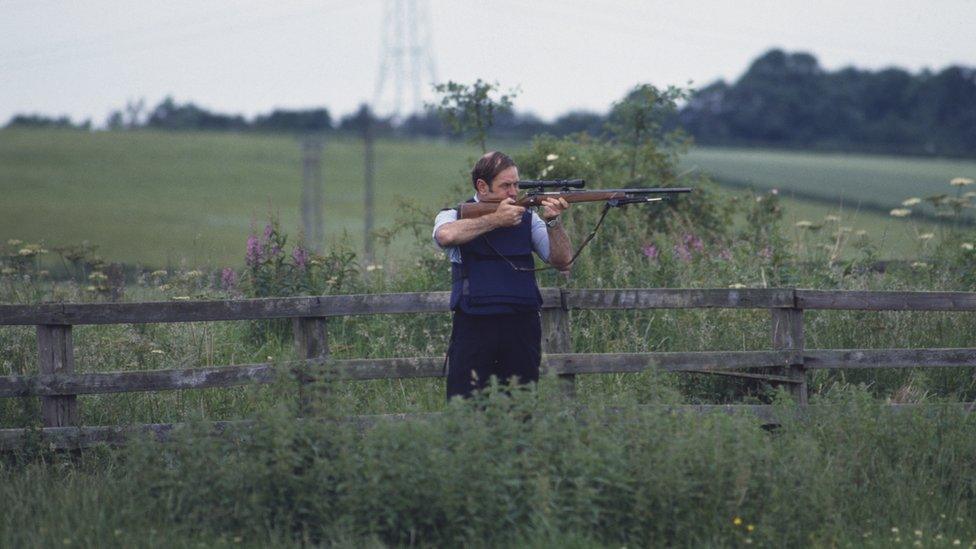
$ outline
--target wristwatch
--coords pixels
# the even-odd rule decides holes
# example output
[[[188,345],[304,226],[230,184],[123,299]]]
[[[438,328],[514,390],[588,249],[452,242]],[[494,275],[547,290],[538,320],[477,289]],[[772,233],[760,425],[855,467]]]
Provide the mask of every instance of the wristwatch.
[[[560,222],[560,218],[558,216],[546,221],[544,221],[547,227],[552,228],[554,228],[558,226]]]

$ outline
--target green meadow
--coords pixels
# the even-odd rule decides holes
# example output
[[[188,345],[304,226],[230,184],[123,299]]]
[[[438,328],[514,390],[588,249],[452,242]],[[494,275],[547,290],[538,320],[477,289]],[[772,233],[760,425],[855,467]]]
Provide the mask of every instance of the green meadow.
[[[246,134],[150,132],[83,132],[60,130],[0,130],[0,238],[42,243],[49,247],[90,242],[105,259],[150,267],[186,266],[215,268],[241,264],[249,230],[260,230],[269,213],[276,213],[288,234],[299,234],[302,175],[300,144],[294,137]],[[866,231],[884,258],[916,257],[920,250],[918,235],[939,230],[931,220],[899,220],[886,215],[905,198],[952,191],[947,182],[952,177],[976,173],[975,162],[698,148],[688,154],[683,164],[708,173],[737,194],[745,187],[780,190],[789,226],[806,219],[817,224],[830,214],[840,217],[840,225]],[[467,186],[465,168],[479,151],[460,142],[381,140],[376,145],[376,228],[393,228],[402,199],[411,199],[434,215],[437,210],[465,196]],[[324,217],[326,240],[341,239],[360,250],[363,242],[363,145],[358,139],[330,135],[323,151]],[[379,254],[405,255],[404,238]],[[501,146],[515,153],[526,144],[510,143]],[[802,248],[801,230],[792,236]]]

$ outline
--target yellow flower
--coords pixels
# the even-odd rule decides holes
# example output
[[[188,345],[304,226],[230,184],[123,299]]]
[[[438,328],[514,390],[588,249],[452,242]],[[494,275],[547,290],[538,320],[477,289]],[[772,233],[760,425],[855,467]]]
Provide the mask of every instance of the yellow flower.
[[[795,226],[798,228],[804,229],[812,227],[813,223],[810,221],[806,220],[796,221]]]
[[[917,205],[921,203],[921,199],[916,197],[905,199],[902,203],[903,206],[908,207]]]
[[[964,177],[957,177],[950,180],[950,185],[958,187],[972,185],[975,181],[973,179]]]
[[[753,524],[748,524],[746,527],[747,531],[750,532],[754,531],[755,527]]]
[[[551,153],[546,156],[546,160],[547,162],[551,162],[556,160],[560,157],[557,154]]]
[[[919,241],[920,240],[929,240],[935,237],[934,233],[923,233],[918,236]]]
[[[737,516],[733,518],[733,521],[732,521],[735,526],[740,526],[742,523],[743,522],[741,518]]]

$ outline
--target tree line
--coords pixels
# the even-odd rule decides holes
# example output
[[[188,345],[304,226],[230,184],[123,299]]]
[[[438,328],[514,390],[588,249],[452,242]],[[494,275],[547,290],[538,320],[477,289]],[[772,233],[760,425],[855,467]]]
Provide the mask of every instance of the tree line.
[[[874,71],[850,67],[831,72],[823,69],[812,54],[773,49],[756,58],[740,78],[731,83],[720,80],[686,94],[681,107],[664,124],[669,127],[681,127],[699,143],[708,145],[751,146],[929,155],[976,156],[976,69],[953,65],[936,73],[926,69],[916,74],[895,67]],[[459,138],[457,129],[445,124],[434,106],[401,119],[374,116],[366,105],[336,120],[326,107],[300,110],[277,109],[249,120],[241,115],[213,112],[191,102],[179,103],[169,96],[149,110],[142,101],[131,101],[107,117],[106,129],[137,129],[290,132],[361,131],[370,122],[375,134],[410,137]],[[548,122],[530,113],[516,111],[508,104],[494,112],[493,135],[500,138],[527,139],[543,133],[559,137],[583,131],[596,136],[606,132],[611,112],[573,111]],[[91,129],[91,122],[73,123],[68,116],[15,115],[6,127],[51,127]]]

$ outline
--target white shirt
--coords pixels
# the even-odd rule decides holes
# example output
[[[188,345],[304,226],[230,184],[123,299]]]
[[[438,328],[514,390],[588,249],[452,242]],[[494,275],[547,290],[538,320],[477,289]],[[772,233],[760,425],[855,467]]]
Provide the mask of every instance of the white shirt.
[[[548,263],[550,248],[548,233],[545,223],[538,214],[533,211],[531,214],[531,233],[533,250],[544,262]],[[440,212],[436,215],[432,236],[435,244],[447,254],[451,262],[456,263],[462,263],[460,251],[457,246],[445,247],[440,245],[436,238],[436,232],[441,225],[457,220],[457,209],[447,209]],[[478,201],[477,196],[474,197],[475,201]]]

